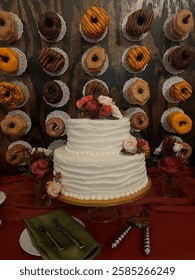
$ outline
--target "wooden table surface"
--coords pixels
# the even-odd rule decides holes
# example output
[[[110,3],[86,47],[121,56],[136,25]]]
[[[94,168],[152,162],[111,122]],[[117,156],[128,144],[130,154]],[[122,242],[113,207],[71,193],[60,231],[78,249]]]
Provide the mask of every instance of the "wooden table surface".
[[[160,120],[162,115],[165,110],[171,107],[180,107],[184,112],[190,116],[193,122],[193,128],[189,133],[181,137],[185,141],[189,143],[194,149],[195,131],[195,81],[194,77],[195,69],[195,63],[180,75],[182,77],[192,85],[194,93],[186,102],[177,104],[170,103],[165,100],[162,94],[162,86],[167,78],[174,76],[165,71],[162,62],[163,55],[168,48],[172,46],[189,44],[191,46],[195,46],[195,31],[192,32],[187,39],[179,43],[175,43],[167,40],[163,32],[163,25],[168,15],[174,13],[178,10],[184,8],[191,10],[195,16],[195,1],[164,0],[160,1],[154,0],[139,0],[135,1],[127,0],[100,0],[88,1],[74,0],[70,1],[66,0],[39,0],[35,1],[31,0],[0,0],[0,8],[17,14],[23,22],[24,30],[22,37],[12,46],[20,49],[26,54],[28,62],[28,66],[24,74],[18,77],[10,77],[0,72],[0,81],[7,81],[18,80],[23,82],[28,88],[30,92],[30,98],[26,105],[22,108],[30,117],[32,121],[32,126],[30,131],[20,139],[28,142],[32,145],[46,147],[55,140],[46,135],[44,125],[46,116],[55,109],[46,104],[42,98],[41,91],[42,86],[46,81],[58,78],[67,84],[70,90],[70,99],[68,103],[59,109],[66,112],[72,117],[76,117],[76,109],[75,104],[76,100],[82,96],[82,88],[92,77],[84,72],[81,65],[81,59],[84,52],[94,45],[84,40],[81,36],[79,30],[79,25],[81,17],[86,10],[93,4],[98,4],[105,8],[110,17],[109,27],[107,36],[100,42],[96,44],[105,48],[109,59],[109,66],[106,72],[97,78],[106,82],[109,88],[111,95],[120,109],[125,110],[132,106],[124,100],[122,93],[123,86],[128,79],[136,76],[146,80],[149,84],[151,92],[151,97],[146,104],[142,107],[148,115],[150,123],[147,129],[142,132],[142,136],[149,141],[152,150],[156,148],[161,141],[162,137],[166,131],[162,128]],[[140,8],[145,7],[153,11],[155,16],[153,25],[151,31],[142,41],[136,44],[149,46],[152,54],[152,58],[147,68],[139,74],[135,75],[128,73],[123,67],[121,60],[122,55],[125,49],[132,45],[123,35],[121,31],[121,24],[123,19],[127,14]],[[47,10],[53,10],[62,15],[66,23],[67,31],[63,40],[57,43],[52,44],[48,43],[41,39],[37,31],[37,24],[40,14]],[[50,76],[43,71],[38,62],[37,57],[38,51],[47,46],[55,46],[63,49],[68,55],[70,64],[68,69],[64,74],[59,77],[54,77]],[[5,135],[0,130],[0,165],[2,174],[16,172],[6,164],[4,159],[7,148],[15,139]],[[0,106],[0,122],[4,117],[9,112]],[[5,42],[0,42],[0,46],[6,46]],[[193,152],[192,160],[195,157]]]

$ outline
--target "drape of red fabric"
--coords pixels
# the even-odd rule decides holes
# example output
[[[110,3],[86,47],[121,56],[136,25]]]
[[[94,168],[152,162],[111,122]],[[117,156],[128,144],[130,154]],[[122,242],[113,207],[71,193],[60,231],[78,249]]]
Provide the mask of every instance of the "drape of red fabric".
[[[152,184],[150,191],[143,197],[133,202],[118,206],[116,206],[119,216],[115,221],[108,223],[96,223],[90,220],[87,215],[89,208],[64,203],[56,199],[52,201],[52,205],[47,207],[36,207],[34,197],[34,188],[35,182],[31,179],[22,175],[4,176],[0,176],[0,191],[6,192],[6,199],[4,203],[0,205],[0,217],[3,221],[3,225],[0,228],[0,242],[1,246],[0,255],[0,259],[39,259],[41,258],[29,254],[23,251],[19,244],[19,237],[25,226],[23,219],[29,218],[52,211],[52,209],[62,207],[70,214],[81,219],[85,224],[87,228],[101,245],[102,249],[102,254],[96,259],[195,259],[195,168],[188,168],[180,174],[180,196],[176,198],[166,198],[161,196],[161,176],[157,167],[148,168],[148,174],[151,178]],[[124,240],[117,249],[111,249],[111,243],[125,227],[128,217],[140,210],[146,204],[150,205],[151,213],[150,217],[151,225],[151,252],[150,256],[145,256],[143,252],[143,230],[135,228],[126,236]]]

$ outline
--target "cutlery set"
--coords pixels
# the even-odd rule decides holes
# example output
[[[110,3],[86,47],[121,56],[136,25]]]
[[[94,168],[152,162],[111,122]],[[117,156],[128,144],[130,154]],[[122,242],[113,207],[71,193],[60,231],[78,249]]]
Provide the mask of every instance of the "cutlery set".
[[[111,243],[111,247],[112,249],[116,249],[123,240],[128,233],[134,228],[138,228],[143,229],[144,235],[143,233],[144,239],[144,245],[143,243],[144,248],[144,252],[146,255],[150,255],[151,250],[150,239],[150,228],[149,211],[147,207],[144,207],[142,211],[131,217],[127,220],[127,225],[124,231]]]
[[[38,218],[35,218],[35,224],[37,229],[42,232],[46,234],[59,251],[61,251],[65,249],[63,246],[61,246],[55,238],[50,232],[47,228],[43,223],[43,222],[40,217],[36,217]],[[64,233],[66,237],[67,237],[80,249],[84,248],[84,245],[77,239],[64,228],[56,218],[55,217],[52,221],[52,223],[55,229]]]
[[[151,250],[150,241],[150,226],[149,211],[147,207],[144,207],[140,212],[135,215],[130,217],[127,221],[127,224],[125,230],[111,243],[111,247],[112,249],[116,249],[120,244],[128,233],[134,228],[144,229],[143,230],[144,243],[143,241],[144,252],[146,255],[150,255]],[[40,217],[36,217],[38,218],[35,218],[36,229],[46,234],[59,251],[61,251],[65,249],[62,245],[60,245],[53,235],[50,232],[44,224]],[[70,233],[62,226],[57,218],[53,218],[52,221],[53,226],[56,230],[61,232],[73,242],[79,249],[83,249],[84,248],[84,244],[83,244]]]

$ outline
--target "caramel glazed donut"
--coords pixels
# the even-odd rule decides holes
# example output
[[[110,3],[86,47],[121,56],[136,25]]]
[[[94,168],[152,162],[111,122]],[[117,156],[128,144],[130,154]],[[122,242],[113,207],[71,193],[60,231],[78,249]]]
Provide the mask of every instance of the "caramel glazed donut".
[[[105,49],[103,48],[98,47],[94,47],[90,50],[89,51],[84,60],[84,63],[86,68],[89,73],[100,73],[102,68],[103,67],[106,60],[106,56]]]
[[[11,13],[6,11],[0,10],[0,39],[8,43],[14,43],[18,38],[17,30],[17,26],[14,18]]]
[[[131,116],[129,122],[130,120],[130,123],[131,127],[132,127],[137,130],[143,130],[147,128],[149,123],[149,121],[148,117],[145,113],[141,112],[137,112],[135,113]]]
[[[176,15],[172,21],[171,30],[174,36],[180,38],[187,35],[193,30],[194,26],[194,21],[192,12],[191,12],[187,10],[183,9],[184,10],[179,11]]]
[[[9,135],[15,137],[19,137],[19,136],[23,135],[27,128],[27,125],[25,121],[24,120],[21,115],[17,114],[16,115],[10,116],[5,117],[3,121],[0,122],[0,124],[2,131],[5,135]]]
[[[167,121],[170,126],[179,134],[185,134],[189,132],[192,128],[192,121],[189,116],[182,112],[172,112],[168,117]]]
[[[101,37],[106,30],[107,26],[109,22],[109,17],[105,10],[99,6],[94,5],[91,8],[87,10],[86,14],[84,14],[81,20],[81,28],[84,35],[92,39],[95,39]]]
[[[65,125],[64,121],[60,118],[56,117],[53,117],[51,118],[47,121],[45,126],[46,132],[50,137],[57,138],[64,134],[65,129]]]
[[[171,98],[176,101],[183,101],[183,102],[187,100],[192,94],[192,88],[190,84],[185,81],[181,81],[176,83],[171,86],[170,91],[169,93]]]
[[[138,79],[133,83],[130,85],[127,91],[127,95],[129,96],[130,100],[131,100],[137,104],[142,105],[144,105],[150,97],[150,91],[148,83],[146,81]]]
[[[139,71],[143,70],[146,65],[147,65],[151,58],[151,54],[149,49],[145,46],[137,46],[132,48],[128,51],[126,59],[127,61],[128,66],[134,71]]]
[[[139,36],[149,31],[151,28],[154,16],[154,13],[145,9],[140,9],[129,15],[127,20],[126,27],[126,32],[130,37],[132,36],[134,37]]]
[[[15,144],[15,145],[6,151],[5,158],[6,162],[12,165],[18,165],[24,161],[25,157],[25,155],[26,147],[20,144]]]
[[[52,40],[58,37],[59,34],[61,29],[61,21],[57,13],[56,13],[52,11],[46,11],[45,13],[41,15],[38,24],[38,28],[42,36],[43,36],[48,40]]]

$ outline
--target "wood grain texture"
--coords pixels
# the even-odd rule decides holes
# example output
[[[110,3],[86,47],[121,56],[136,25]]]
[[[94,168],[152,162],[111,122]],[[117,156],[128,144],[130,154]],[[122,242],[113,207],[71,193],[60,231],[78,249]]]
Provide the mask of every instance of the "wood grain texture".
[[[110,20],[108,33],[104,40],[95,45],[103,46],[106,50],[109,60],[109,67],[105,73],[98,78],[106,82],[110,90],[112,96],[120,109],[125,110],[132,106],[124,100],[122,93],[123,86],[128,79],[137,76],[149,82],[151,93],[151,97],[147,103],[142,107],[148,115],[150,122],[149,126],[141,135],[149,141],[152,150],[158,146],[165,132],[162,127],[160,121],[162,113],[168,108],[178,106],[193,119],[193,126],[192,131],[182,137],[182,139],[192,145],[195,150],[195,115],[194,111],[195,105],[195,64],[189,67],[189,69],[179,75],[189,82],[193,88],[193,95],[185,103],[173,104],[166,101],[162,95],[162,85],[166,79],[173,76],[165,71],[162,62],[163,53],[171,46],[188,44],[195,47],[195,31],[192,32],[186,40],[180,43],[175,43],[168,40],[164,35],[162,27],[168,15],[174,13],[178,10],[184,8],[191,10],[195,17],[195,1],[161,0],[163,1],[139,0],[135,1],[127,0],[96,0],[92,1],[88,0],[83,1],[79,0],[74,0],[70,1],[66,0],[0,0],[0,8],[17,14],[23,22],[24,28],[23,34],[19,41],[12,46],[20,49],[26,54],[28,61],[28,66],[26,71],[20,77],[14,78],[0,73],[0,81],[5,81],[18,80],[26,84],[30,92],[30,98],[26,105],[22,108],[30,117],[32,121],[32,127],[29,133],[21,138],[34,146],[38,146],[47,147],[53,140],[45,132],[44,124],[46,116],[55,109],[46,104],[42,98],[41,93],[41,88],[46,81],[57,78],[48,75],[42,70],[37,60],[37,55],[40,49],[47,46],[55,46],[63,49],[68,54],[70,65],[67,71],[58,78],[67,84],[70,90],[71,95],[68,103],[60,109],[65,111],[72,117],[76,117],[76,109],[75,104],[76,100],[82,96],[82,89],[85,83],[92,78],[82,70],[81,61],[83,53],[93,45],[82,38],[79,32],[79,25],[81,17],[86,10],[93,4],[99,4],[110,14]],[[133,44],[126,40],[121,31],[121,24],[123,19],[127,14],[140,8],[145,7],[152,10],[155,16],[153,25],[151,31],[138,45],[147,45],[150,49],[152,54],[152,58],[146,70],[139,74],[133,75],[124,70],[121,61],[122,54],[126,48]],[[52,44],[48,43],[41,39],[37,31],[37,23],[40,14],[47,10],[54,10],[64,17],[67,27],[67,31],[63,40],[57,43]],[[6,148],[16,139],[6,136],[0,130],[0,154],[1,174],[17,172],[15,169],[8,167],[4,160]],[[0,122],[8,112],[2,107],[0,107]],[[6,46],[5,42],[0,42],[0,46]],[[195,156],[193,154],[192,161]]]

